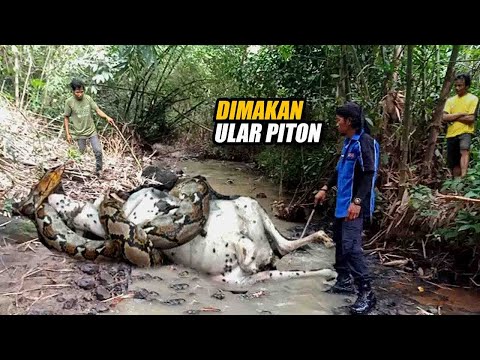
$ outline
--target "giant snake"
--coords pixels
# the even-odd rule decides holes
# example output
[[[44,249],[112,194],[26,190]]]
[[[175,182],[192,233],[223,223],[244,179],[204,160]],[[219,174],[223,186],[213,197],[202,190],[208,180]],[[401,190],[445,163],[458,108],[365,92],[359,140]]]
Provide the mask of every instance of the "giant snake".
[[[149,187],[132,192],[123,204],[121,199],[113,193],[109,192],[102,196],[93,204],[86,202],[76,202],[63,195],[54,193],[60,184],[66,164],[47,172],[31,190],[25,200],[15,206],[17,212],[34,220],[41,239],[46,246],[65,253],[75,258],[94,261],[98,259],[109,259],[124,260],[134,265],[146,267],[163,263],[165,257],[161,251],[185,244],[200,234],[205,235],[203,228],[209,216],[209,202],[211,198],[234,198],[216,193],[202,176],[188,177],[184,179],[179,179],[170,192]],[[96,235],[97,239],[91,239],[80,234],[81,230]]]

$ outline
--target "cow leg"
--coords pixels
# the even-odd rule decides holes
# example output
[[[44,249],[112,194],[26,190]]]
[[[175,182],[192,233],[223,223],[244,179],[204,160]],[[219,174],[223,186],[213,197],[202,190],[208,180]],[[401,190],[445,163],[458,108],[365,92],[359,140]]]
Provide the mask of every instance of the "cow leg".
[[[305,237],[301,239],[295,240],[288,240],[278,231],[273,223],[265,211],[261,206],[257,205],[261,217],[266,230],[270,235],[276,246],[281,255],[283,256],[303,246],[312,242],[318,241],[322,241],[326,247],[330,247],[334,246],[332,239],[322,230],[316,232]]]
[[[337,275],[335,271],[330,269],[324,268],[326,269],[310,270],[278,271],[279,270],[269,271],[264,271],[251,275],[243,274],[243,276],[239,276],[239,274],[232,274],[232,276],[225,275],[227,276],[218,275],[211,278],[214,281],[223,283],[227,288],[228,290],[233,291],[246,290],[246,288],[261,282],[284,280],[294,278],[319,277],[323,278],[328,281],[335,279]]]
[[[276,270],[272,271],[265,271],[245,277],[240,283],[247,285],[251,285],[268,280],[282,280],[292,278],[318,277],[322,277],[328,280],[333,280],[336,276],[336,271],[329,269],[321,269],[317,270],[313,270],[283,271]]]
[[[332,239],[322,230],[321,230],[312,234],[301,239],[295,240],[288,240],[282,237],[277,237],[272,234],[274,240],[281,255],[283,256],[303,246],[312,242],[318,241],[322,241],[326,247],[330,247],[334,246]]]
[[[264,232],[269,235],[282,257],[296,249],[312,242],[322,240],[328,248],[334,246],[332,239],[323,231],[319,231],[315,233],[298,240],[289,240],[286,238],[278,231],[268,215],[261,205],[253,199],[245,197],[240,198],[235,200],[237,215],[243,220],[246,225],[246,232],[253,240],[260,237],[259,231]],[[263,227],[261,230],[257,221],[262,223]]]

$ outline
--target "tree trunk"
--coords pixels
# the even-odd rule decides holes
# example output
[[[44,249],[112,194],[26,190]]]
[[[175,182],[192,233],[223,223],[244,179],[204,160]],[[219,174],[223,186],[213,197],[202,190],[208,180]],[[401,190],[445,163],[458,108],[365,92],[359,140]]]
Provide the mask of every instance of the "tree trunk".
[[[14,62],[15,82],[15,106],[18,108],[20,104],[19,85],[19,78],[20,68],[19,57],[18,48],[14,45],[12,48],[14,55]]]
[[[399,76],[398,72],[398,68],[400,63],[400,61],[402,54],[402,47],[397,45],[395,48],[394,53],[394,57],[393,62],[394,62],[393,66],[392,79],[392,84],[390,85],[390,89],[393,90],[396,88],[396,85],[398,81]]]
[[[27,44],[26,49],[26,51],[28,56],[29,62],[28,71],[25,79],[24,84],[23,90],[20,102],[20,109],[23,110],[28,106],[24,106],[25,100],[25,96],[26,96],[30,78],[33,62],[33,60],[30,48]]]
[[[402,46],[396,45],[393,50],[392,70],[386,73],[385,82],[384,81],[385,89],[385,96],[391,97],[393,95],[389,94],[395,90],[397,81],[399,77],[398,73],[398,69],[400,61],[402,54]],[[384,147],[383,149],[388,153],[390,153],[391,148],[389,145],[389,139],[390,135],[389,126],[391,122],[391,118],[389,114],[384,107],[381,126],[379,126],[380,130],[379,136],[380,140]],[[383,52],[383,57],[384,63],[386,66],[385,52]],[[395,121],[402,121],[400,118]],[[386,99],[385,101],[392,100],[390,99]]]
[[[342,52],[340,53],[340,57],[339,76],[337,86],[337,93],[336,95],[337,99],[337,104],[340,105],[346,100],[346,93],[345,86],[343,69],[344,69]]]
[[[346,101],[351,101],[350,77],[350,75],[348,69],[347,49],[347,45],[342,45],[342,54],[343,70],[345,94]]]
[[[440,65],[440,46],[438,45],[436,45],[436,67],[435,67],[437,70]],[[436,85],[438,89],[440,86],[440,78],[439,71],[435,71],[436,77]]]
[[[423,175],[427,175],[431,173],[432,167],[432,162],[435,151],[435,148],[438,136],[442,127],[442,117],[445,103],[453,83],[454,73],[454,69],[461,45],[454,45],[452,51],[443,84],[440,96],[434,110],[428,143],[423,166]]]
[[[346,101],[350,101],[350,87],[349,80],[348,65],[346,57],[346,46],[341,44],[340,52],[339,81],[337,87],[337,102],[340,106]]]
[[[412,65],[413,53],[414,45],[407,45],[407,60],[406,83],[406,91],[405,110],[403,122],[402,143],[402,149],[400,167],[399,192],[399,198],[402,198],[404,191],[406,187],[408,166],[409,146],[409,136],[411,120],[411,110],[412,76]]]
[[[398,73],[398,69],[400,61],[402,54],[402,46],[396,44],[393,50],[392,71],[389,71],[385,80],[384,85],[384,95],[386,95],[389,91],[393,91],[396,87],[396,82],[397,84],[399,76]],[[384,47],[383,49],[382,56],[384,64],[386,66],[386,55]]]
[[[46,77],[44,89],[42,96],[42,100],[40,109],[39,113],[43,115],[43,109],[50,104],[50,100],[48,96],[50,79],[50,76],[47,75]],[[55,60],[57,56],[57,54],[61,54],[62,48],[61,46],[55,46],[49,60],[48,67],[46,70],[46,74],[50,74],[50,73],[56,66]],[[52,46],[49,46],[49,50],[52,49]]]
[[[52,51],[52,47],[48,47],[47,53],[44,64],[43,64],[40,80],[43,81],[50,59]],[[41,90],[41,88],[40,86],[37,90],[36,97],[36,101],[38,102]],[[46,83],[44,87],[45,89],[46,85]]]
[[[427,121],[426,116],[426,97],[427,99],[426,92],[427,87],[426,82],[426,77],[428,57],[427,55],[424,47],[421,48],[422,52],[422,59],[423,63],[422,68],[422,81],[421,88],[422,98],[421,115],[420,117],[422,122]]]

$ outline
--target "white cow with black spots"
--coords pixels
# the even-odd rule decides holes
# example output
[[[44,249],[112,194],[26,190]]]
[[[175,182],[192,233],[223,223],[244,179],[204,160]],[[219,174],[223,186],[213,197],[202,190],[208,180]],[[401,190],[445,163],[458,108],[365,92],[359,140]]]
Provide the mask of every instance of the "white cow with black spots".
[[[243,289],[260,281],[317,276],[330,280],[336,277],[335,271],[327,268],[307,271],[284,271],[272,270],[276,257],[274,251],[283,256],[311,242],[321,241],[330,245],[331,240],[324,231],[318,231],[299,240],[289,240],[280,234],[266,212],[255,199],[241,196],[226,200],[213,197],[210,203],[209,218],[204,227],[205,232],[183,245],[162,252],[174,263],[189,267],[210,276],[213,280],[222,284],[224,289]],[[102,199],[97,200],[94,205],[88,205],[69,199],[65,195],[51,194],[48,201],[64,219],[75,215],[74,223],[82,229],[91,231],[102,238],[104,231],[95,226],[98,221],[98,205]],[[157,189],[145,188],[130,195],[123,208],[129,220],[140,225],[153,219],[159,211],[155,208],[164,201],[168,201],[169,197]]]

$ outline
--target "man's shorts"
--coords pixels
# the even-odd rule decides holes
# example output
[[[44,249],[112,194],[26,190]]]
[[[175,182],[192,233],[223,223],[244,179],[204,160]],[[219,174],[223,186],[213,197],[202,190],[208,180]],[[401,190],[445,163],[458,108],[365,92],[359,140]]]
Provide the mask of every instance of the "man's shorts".
[[[447,138],[447,159],[449,168],[453,168],[460,165],[461,150],[470,150],[472,134],[468,133],[464,133],[454,137]]]

